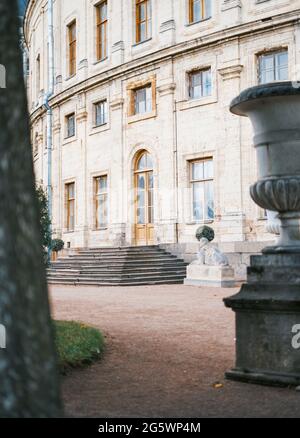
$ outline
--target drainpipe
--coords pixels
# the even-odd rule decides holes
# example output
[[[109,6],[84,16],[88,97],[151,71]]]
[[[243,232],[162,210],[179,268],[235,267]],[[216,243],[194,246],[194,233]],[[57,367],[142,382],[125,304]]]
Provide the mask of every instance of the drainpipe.
[[[46,115],[47,125],[47,183],[48,205],[49,216],[52,223],[52,146],[53,142],[52,133],[52,117],[53,119],[52,109],[49,104],[49,100],[54,93],[54,44],[53,21],[53,0],[48,0],[48,90],[44,101],[44,105],[47,111],[47,117]],[[50,261],[51,253],[51,248],[48,248],[48,256]],[[52,235],[52,226],[50,222],[50,235]]]

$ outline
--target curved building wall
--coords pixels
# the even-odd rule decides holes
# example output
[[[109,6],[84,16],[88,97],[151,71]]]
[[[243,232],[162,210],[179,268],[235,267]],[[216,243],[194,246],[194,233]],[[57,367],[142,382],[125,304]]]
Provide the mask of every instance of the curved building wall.
[[[196,23],[189,23],[188,0],[151,0],[151,14],[146,41],[136,43],[135,0],[107,0],[107,54],[101,61],[97,61],[97,6],[102,2],[91,0],[54,0],[55,93],[50,102],[53,112],[53,226],[55,234],[63,238],[72,247],[161,243],[186,247],[195,241],[195,232],[200,223],[208,223],[215,228],[218,242],[260,241],[273,239],[265,231],[266,220],[263,212],[250,200],[249,187],[256,179],[255,153],[252,146],[252,131],[248,120],[231,115],[228,110],[230,101],[242,90],[273,74],[275,79],[296,79],[300,56],[300,1],[274,0],[226,0],[212,1],[211,16]],[[28,5],[25,20],[25,33],[29,51],[30,65],[28,89],[36,180],[46,186],[47,178],[46,115],[42,104],[47,85],[47,0],[31,0]],[[70,75],[70,26],[76,19],[76,73]],[[152,156],[152,169],[146,169],[144,173],[135,167],[136,157],[143,149]],[[145,108],[136,115],[136,105],[140,98]],[[96,108],[96,104],[106,101],[105,109]],[[74,135],[68,137],[68,129],[73,129],[73,119],[75,127]],[[96,118],[101,121],[105,112],[105,123],[96,125]],[[147,185],[138,191],[138,183]],[[211,84],[206,78],[210,69]],[[207,170],[200,176],[202,165]]]

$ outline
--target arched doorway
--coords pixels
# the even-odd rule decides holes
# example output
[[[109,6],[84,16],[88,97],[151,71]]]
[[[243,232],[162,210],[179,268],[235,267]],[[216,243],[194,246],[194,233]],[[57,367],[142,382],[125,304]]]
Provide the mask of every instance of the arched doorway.
[[[154,238],[154,215],[153,192],[154,188],[153,167],[153,161],[151,156],[147,151],[143,150],[137,155],[135,163],[134,172],[135,198],[135,245],[149,245],[153,244]]]

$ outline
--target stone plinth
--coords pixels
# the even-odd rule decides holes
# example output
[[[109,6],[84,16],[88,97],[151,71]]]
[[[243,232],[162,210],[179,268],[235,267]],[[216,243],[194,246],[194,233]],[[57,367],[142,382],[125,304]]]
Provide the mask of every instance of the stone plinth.
[[[235,285],[234,271],[231,267],[227,266],[212,266],[195,264],[191,263],[187,268],[187,277],[184,283],[185,285],[196,286],[200,286],[223,287],[223,288],[230,287],[234,287]]]
[[[300,254],[266,254],[261,256],[252,256],[251,265],[248,271],[248,280],[237,295],[224,300],[227,307],[232,308],[236,314],[236,367],[225,374],[227,378],[241,381],[274,385],[300,385],[300,342],[298,346],[300,315]]]

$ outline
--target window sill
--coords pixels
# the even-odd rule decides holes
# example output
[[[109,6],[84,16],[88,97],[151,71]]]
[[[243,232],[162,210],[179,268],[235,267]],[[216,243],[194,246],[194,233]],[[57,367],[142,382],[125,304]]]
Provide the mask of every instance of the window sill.
[[[212,16],[209,17],[205,18],[204,18],[197,21],[186,23],[185,26],[188,27],[193,26],[197,24],[205,23],[212,19]]]
[[[62,232],[64,233],[62,234],[69,235],[76,233],[75,232],[75,230],[66,230]]]
[[[152,37],[150,37],[144,40],[139,42],[135,42],[132,46],[133,48],[138,47],[143,44],[148,42],[152,40]]]
[[[211,220],[206,219],[208,220],[198,221],[194,221],[186,222],[186,225],[204,225],[211,224],[215,222],[215,219],[209,219]]]
[[[73,137],[68,137],[64,138],[63,142],[61,143],[64,145],[65,145],[75,142],[77,140],[77,136],[71,136]]]
[[[91,127],[89,135],[94,135],[110,130],[110,125],[109,123],[105,123],[105,124],[97,126],[93,126]]]
[[[205,97],[197,99],[192,99],[181,101],[179,101],[177,105],[179,110],[181,111],[186,110],[197,107],[209,105],[214,104],[218,102],[218,99],[214,96],[208,96],[210,97]]]
[[[104,226],[106,227],[94,228],[92,230],[93,232],[97,232],[106,231],[108,230],[108,226]]]
[[[65,80],[67,81],[71,80],[76,77],[76,72],[75,74],[68,76]]]
[[[130,124],[145,120],[152,119],[156,117],[157,116],[157,112],[156,111],[152,111],[152,112],[141,114],[134,115],[130,116],[128,116],[127,120],[128,124]]]
[[[95,61],[94,63],[93,61],[93,65],[95,66],[99,64],[103,63],[109,59],[107,55],[106,57],[103,58]]]

